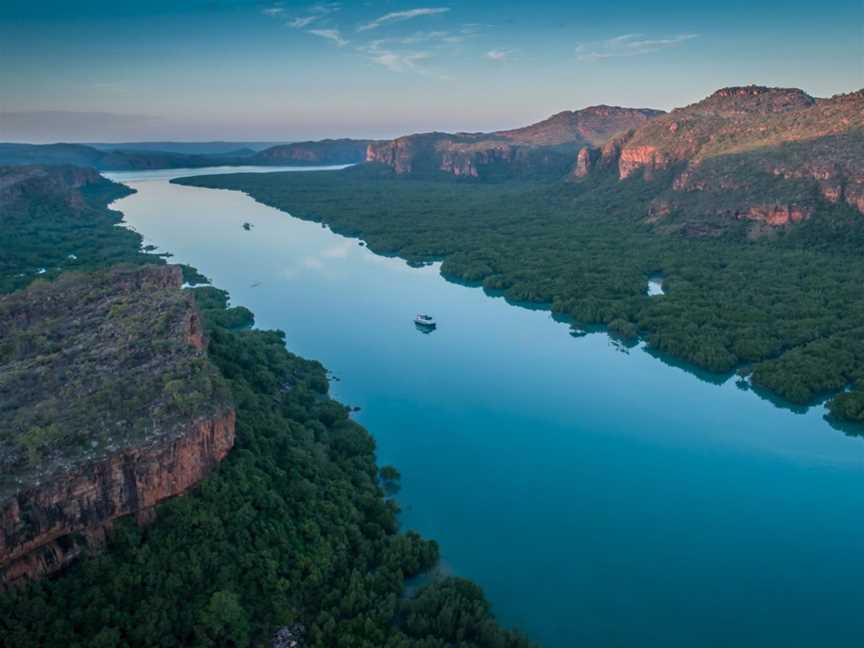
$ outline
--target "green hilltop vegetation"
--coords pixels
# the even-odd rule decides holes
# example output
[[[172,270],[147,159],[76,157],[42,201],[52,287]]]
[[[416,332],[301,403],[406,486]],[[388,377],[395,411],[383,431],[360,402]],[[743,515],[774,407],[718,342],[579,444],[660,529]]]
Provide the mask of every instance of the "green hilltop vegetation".
[[[375,442],[365,429],[350,419],[348,408],[329,398],[326,371],[320,364],[288,353],[282,332],[250,330],[251,312],[229,306],[226,292],[207,286],[192,290],[207,327],[209,360],[218,367],[237,409],[237,444],[224,462],[192,492],[159,505],[155,522],[141,529],[129,518],[116,524],[106,551],[75,563],[61,576],[0,594],[0,645],[4,648],[52,647],[91,648],[130,646],[266,646],[276,627],[302,623],[306,646],[441,648],[447,646],[517,648],[531,645],[526,639],[497,625],[480,588],[461,578],[433,578],[413,596],[407,596],[406,580],[433,569],[438,559],[438,544],[399,529],[397,501],[387,496],[398,487],[398,470],[375,465]],[[31,267],[40,259],[58,260],[74,249],[78,270],[96,270],[118,263],[163,263],[162,258],[140,253],[141,238],[133,232],[116,226],[119,216],[103,206],[123,189],[99,182],[93,188],[73,189],[63,199],[56,186],[30,185],[31,205],[21,204],[0,219],[0,244],[25,251],[5,261],[0,271],[3,290],[9,291],[60,272],[34,274]],[[89,195],[83,208],[75,195]],[[56,180],[59,169],[47,174]]]
[[[245,191],[257,200],[302,218],[327,223],[335,232],[362,238],[374,252],[398,255],[415,264],[443,258],[441,271],[446,277],[502,292],[510,300],[546,304],[555,312],[580,324],[603,324],[624,337],[642,336],[651,348],[713,372],[752,373],[752,384],[799,405],[833,394],[829,407],[836,420],[864,421],[864,300],[859,289],[864,279],[864,221],[850,205],[822,202],[810,220],[753,237],[753,223],[728,219],[714,236],[686,236],[687,213],[673,212],[658,225],[645,218],[653,201],[669,186],[675,169],[657,173],[650,183],[637,176],[619,182],[617,169],[598,170],[585,182],[512,182],[504,183],[396,178],[391,169],[378,165],[365,165],[339,172],[220,175],[177,180],[182,184]],[[646,294],[647,277],[663,274],[665,295],[650,297]]]
[[[113,454],[121,449],[150,443],[155,439],[180,435],[191,420],[221,416],[231,400],[223,380],[203,353],[188,343],[189,323],[194,314],[194,299],[179,289],[181,272],[174,266],[150,266],[119,265],[93,273],[65,272],[55,281],[37,280],[24,290],[0,297],[0,392],[4,416],[0,420],[0,504],[8,495],[47,480],[64,479],[67,471]]]

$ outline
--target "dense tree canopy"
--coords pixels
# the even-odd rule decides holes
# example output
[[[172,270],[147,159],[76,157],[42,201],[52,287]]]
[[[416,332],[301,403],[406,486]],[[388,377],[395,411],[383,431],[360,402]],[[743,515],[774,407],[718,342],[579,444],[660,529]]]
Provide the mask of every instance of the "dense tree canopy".
[[[453,280],[473,282],[516,301],[540,302],[580,324],[605,324],[622,337],[643,336],[651,347],[713,372],[752,371],[753,383],[800,405],[853,386],[855,391],[831,407],[836,417],[864,421],[859,390],[864,390],[864,273],[864,221],[850,206],[825,204],[809,221],[793,227],[762,230],[757,237],[750,223],[727,220],[715,236],[686,236],[687,215],[669,215],[660,226],[645,219],[651,200],[669,184],[660,177],[649,183],[635,178],[621,182],[612,174],[583,183],[490,183],[396,179],[382,168],[362,167],[339,172],[323,172],[301,177],[292,173],[227,175],[184,179],[181,183],[243,190],[261,202],[289,211],[293,216],[327,223],[335,232],[360,237],[376,252],[401,255],[413,264],[443,258],[442,273]],[[647,296],[647,280],[651,274],[662,274],[665,295]]]
[[[436,648],[447,646],[510,648],[530,645],[526,639],[497,625],[479,588],[459,579],[432,580],[415,601],[406,596],[405,579],[433,568],[438,558],[437,543],[399,529],[397,502],[384,494],[398,485],[398,470],[375,465],[375,443],[367,431],[349,418],[349,409],[328,397],[327,375],[321,364],[288,353],[282,332],[249,330],[253,315],[244,308],[229,308],[227,294],[211,287],[193,289],[207,327],[209,357],[227,381],[237,412],[237,443],[225,461],[193,491],[158,506],[155,522],[141,529],[130,518],[117,523],[106,551],[79,561],[58,577],[0,594],[0,646],[7,648],[49,647],[78,648],[133,646],[266,646],[275,628],[298,622],[305,626],[305,642],[311,646]],[[86,268],[104,267],[118,260],[162,263],[162,259],[139,254],[139,235],[114,226],[116,215],[99,210],[72,220],[57,206],[43,215],[50,223],[44,229],[15,218],[0,222],[0,237],[20,251],[0,268],[0,280],[7,291],[33,279],[18,277],[30,264],[74,248]]]

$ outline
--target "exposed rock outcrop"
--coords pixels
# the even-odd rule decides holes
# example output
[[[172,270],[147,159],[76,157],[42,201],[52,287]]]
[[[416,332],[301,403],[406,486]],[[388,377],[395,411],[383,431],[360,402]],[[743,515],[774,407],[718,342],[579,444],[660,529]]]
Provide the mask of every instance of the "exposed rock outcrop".
[[[630,146],[626,147],[620,152],[618,165],[619,171],[619,177],[622,179],[629,177],[638,169],[644,170],[646,178],[650,178],[654,170],[664,168],[668,165],[668,161],[664,156],[660,155],[658,149],[653,146],[643,145],[645,146]]]
[[[809,218],[812,213],[810,210],[805,209],[792,205],[781,205],[774,204],[770,205],[755,205],[750,207],[744,216],[750,220],[760,221],[773,226],[785,225],[800,222]]]
[[[21,165],[0,167],[0,220],[20,213],[33,207],[33,197],[38,196],[42,204],[54,201],[61,203],[74,213],[79,213],[90,208],[81,190],[98,189],[104,187],[119,187],[104,178],[94,169],[71,166],[62,166]]]
[[[573,171],[573,175],[578,178],[586,177],[592,172],[600,158],[601,151],[598,149],[586,146],[580,149],[577,155],[577,161]]]
[[[417,155],[425,148],[431,149],[437,136],[444,136],[444,134],[433,133],[429,134],[401,137],[390,141],[378,142],[371,142],[367,145],[365,157],[366,162],[380,163],[392,167],[397,174],[402,175],[409,174],[414,170],[414,166]]]
[[[648,210],[652,222],[676,212],[692,219],[717,217],[756,221],[775,227],[806,220],[819,208],[819,199],[832,203],[845,203],[864,214],[864,90],[825,99],[816,99],[797,89],[748,86],[721,89],[702,101],[648,121],[631,132],[616,137],[604,146],[600,159],[603,165],[615,164],[620,179],[640,177],[653,182],[662,170],[670,185]],[[574,179],[587,177],[600,165],[589,152],[580,152],[572,173]],[[715,231],[699,226],[693,231]]]
[[[603,145],[614,136],[644,123],[663,112],[649,109],[632,109],[608,106],[596,106],[577,111],[566,111],[524,128],[488,133],[462,133],[452,134],[435,132],[411,135],[384,142],[373,142],[367,147],[366,161],[384,164],[390,167],[399,175],[426,175],[440,173],[472,178],[526,176],[547,176],[562,177],[570,170],[578,151],[586,147],[593,149]]]
[[[0,298],[0,405],[5,415],[0,421],[0,584],[48,574],[62,568],[88,548],[98,548],[115,518],[135,514],[141,522],[151,518],[154,504],[189,490],[226,456],[234,441],[234,415],[226,384],[206,359],[206,339],[192,295],[181,289],[182,273],[178,266],[121,267],[95,274],[67,273],[53,282],[36,282],[26,290]]]
[[[3,585],[52,573],[66,566],[85,550],[97,548],[104,543],[106,532],[116,518],[132,514],[145,518],[154,505],[166,499],[181,494],[199,482],[233,448],[235,429],[234,411],[229,409],[217,417],[190,422],[172,436],[146,445],[130,447],[108,457],[85,464],[67,474],[46,477],[45,481],[4,500],[0,512],[0,567]]]

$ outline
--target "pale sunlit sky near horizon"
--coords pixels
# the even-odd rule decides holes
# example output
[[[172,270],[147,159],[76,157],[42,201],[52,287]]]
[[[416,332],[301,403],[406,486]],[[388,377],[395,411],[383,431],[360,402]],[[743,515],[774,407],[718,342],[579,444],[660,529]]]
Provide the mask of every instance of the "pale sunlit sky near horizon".
[[[667,109],[696,101],[722,86],[755,84],[800,87],[817,97],[864,88],[864,3],[860,0],[827,2],[727,0],[720,2],[618,0],[614,2],[482,0],[411,2],[380,0],[307,3],[203,0],[138,2],[102,1],[67,2],[3,0],[0,9],[0,141],[111,141],[172,139],[292,140],[328,137],[387,137],[424,130],[493,130],[532,123],[558,111],[602,103]]]

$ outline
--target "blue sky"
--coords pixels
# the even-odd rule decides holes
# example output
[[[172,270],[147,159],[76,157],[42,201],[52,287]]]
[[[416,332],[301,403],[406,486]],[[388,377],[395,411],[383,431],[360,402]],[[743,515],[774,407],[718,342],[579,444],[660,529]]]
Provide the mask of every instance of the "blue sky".
[[[134,2],[26,2],[5,0],[0,6],[0,140],[247,139],[299,139],[332,136],[384,137],[421,130],[487,130],[524,125],[558,111],[601,103],[666,109],[693,102],[722,86],[753,83],[800,87],[819,97],[864,87],[864,5],[858,0],[848,2],[750,1],[698,2],[677,0],[585,2],[463,0],[459,2],[410,2],[379,0],[307,3],[203,0]]]

